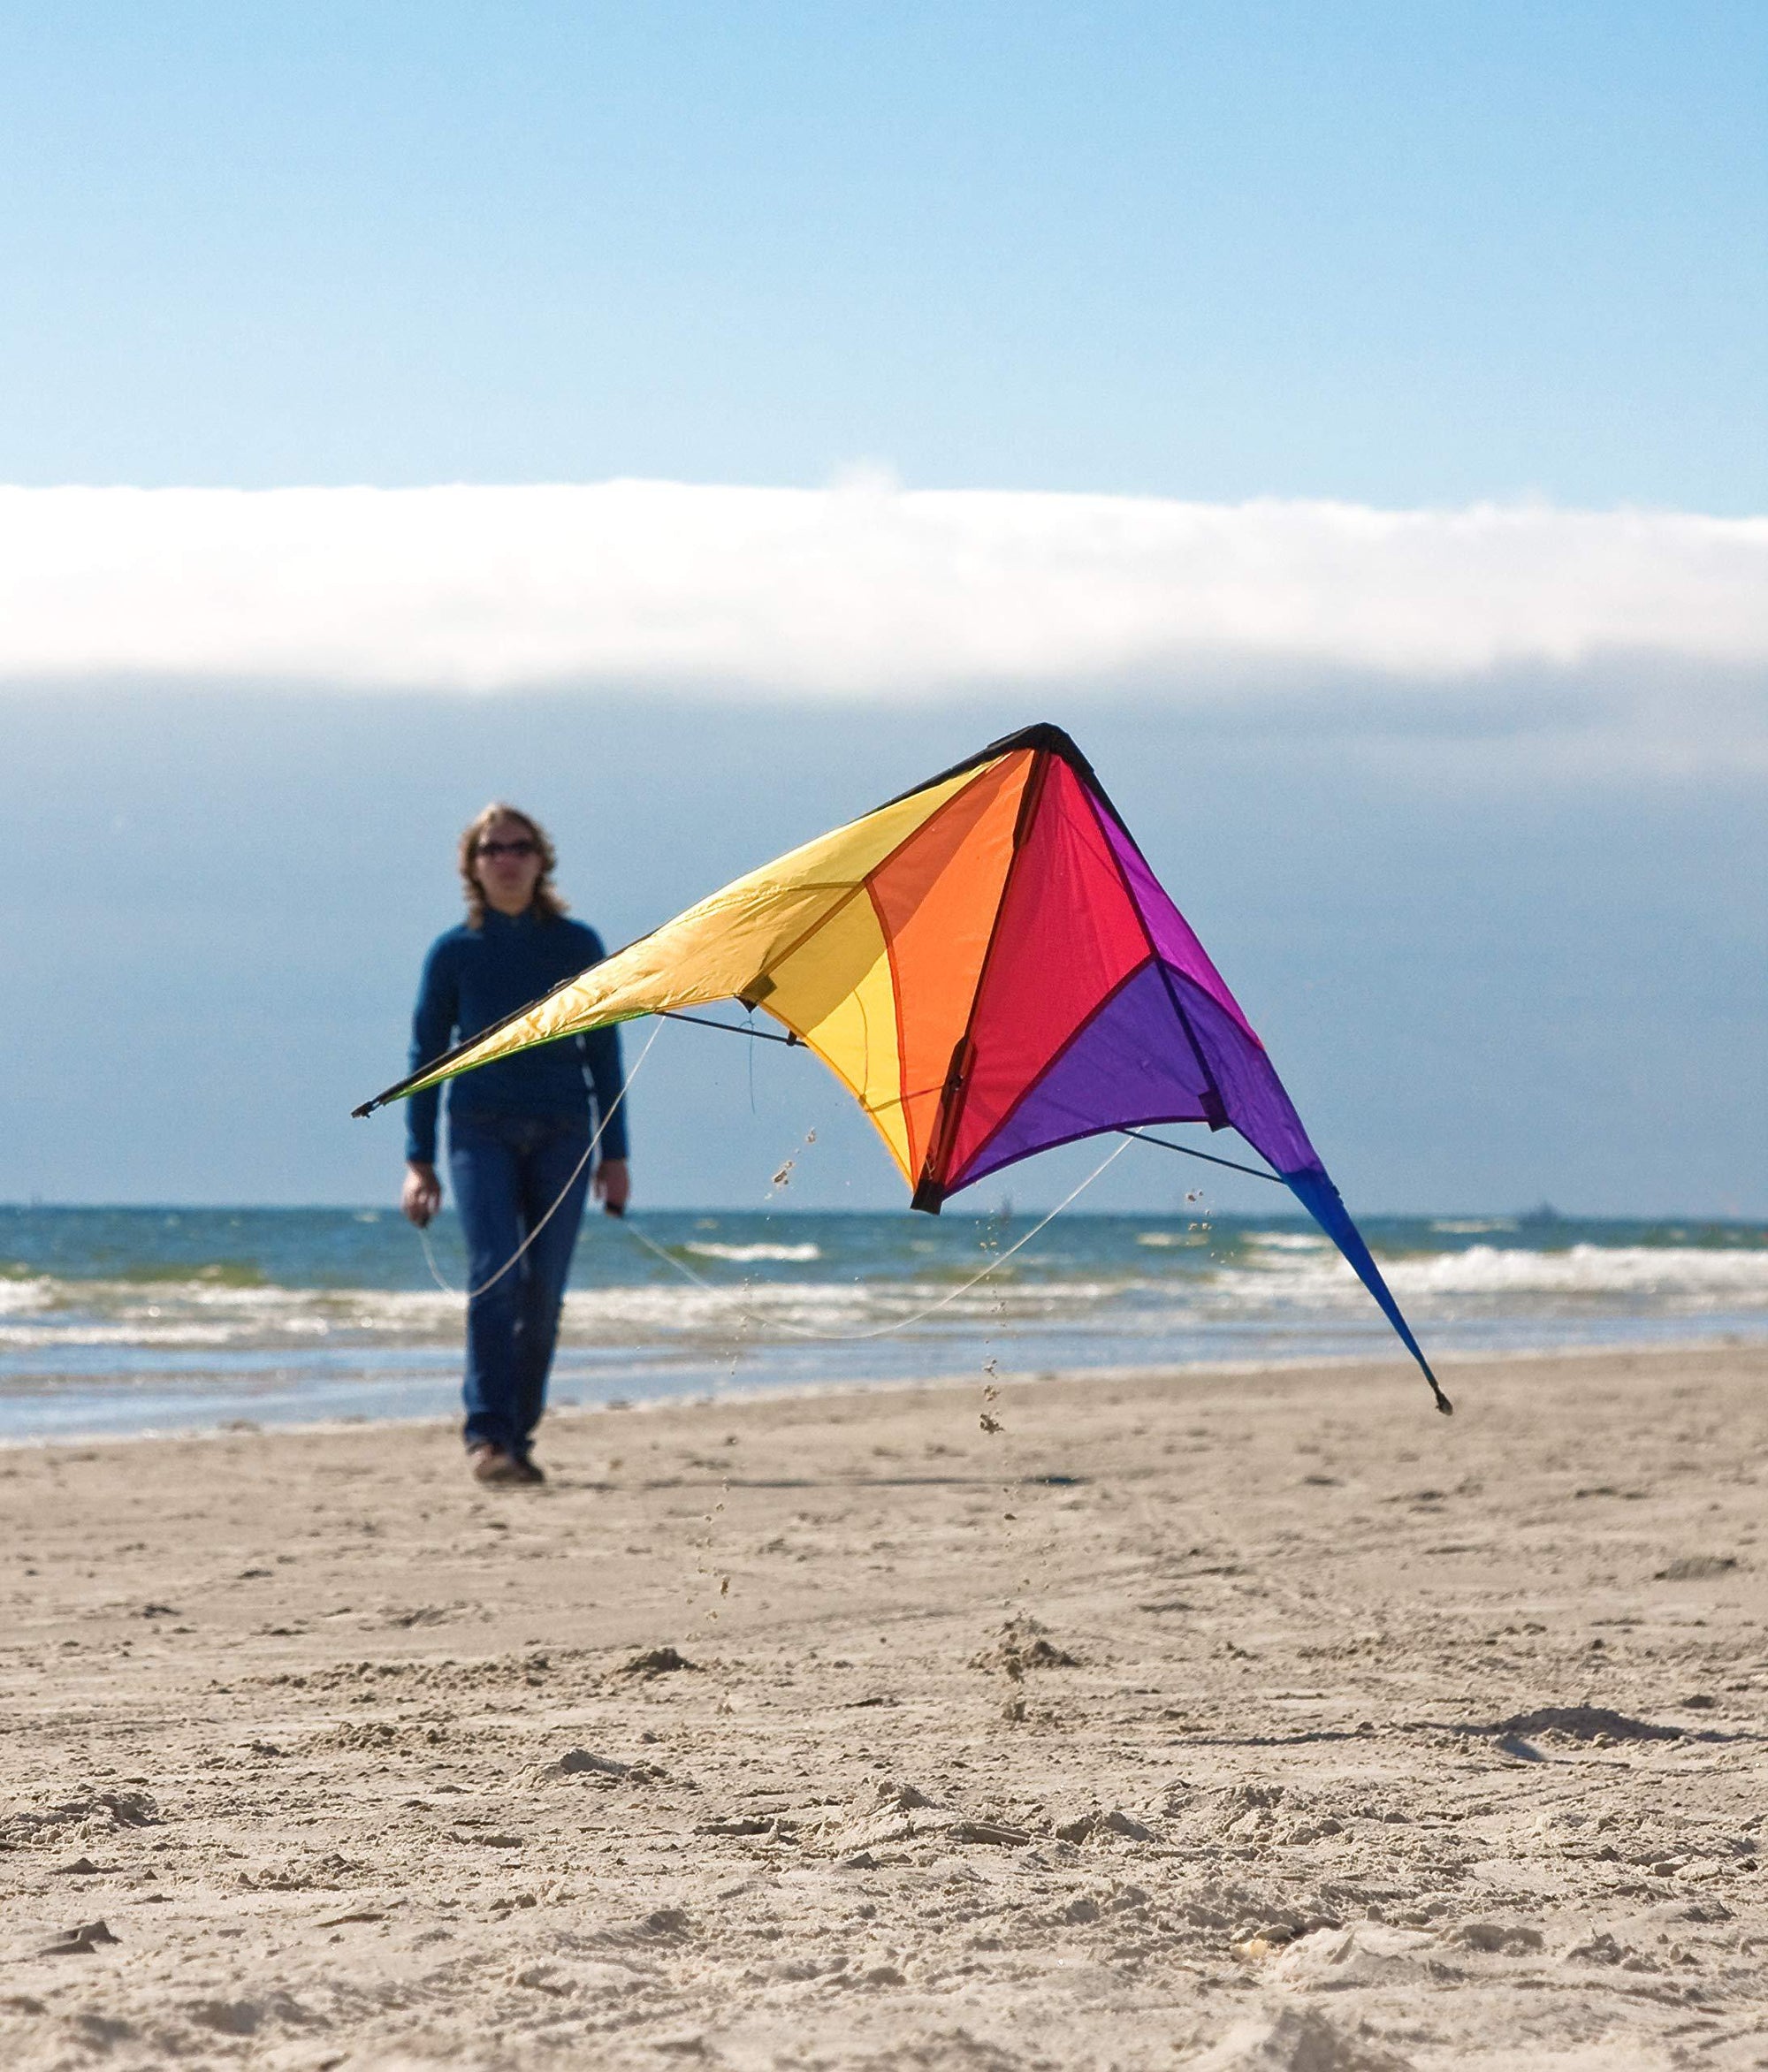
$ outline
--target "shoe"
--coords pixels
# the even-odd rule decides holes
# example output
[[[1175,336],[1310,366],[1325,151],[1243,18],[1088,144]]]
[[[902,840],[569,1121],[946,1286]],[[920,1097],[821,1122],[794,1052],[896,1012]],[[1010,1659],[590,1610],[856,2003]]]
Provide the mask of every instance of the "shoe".
[[[522,1472],[522,1465],[514,1457],[489,1442],[481,1442],[469,1447],[467,1456],[471,1474],[480,1483],[496,1486],[513,1486],[529,1479]]]
[[[514,1460],[518,1479],[526,1485],[540,1485],[545,1483],[546,1477],[544,1470],[530,1458],[521,1457]]]

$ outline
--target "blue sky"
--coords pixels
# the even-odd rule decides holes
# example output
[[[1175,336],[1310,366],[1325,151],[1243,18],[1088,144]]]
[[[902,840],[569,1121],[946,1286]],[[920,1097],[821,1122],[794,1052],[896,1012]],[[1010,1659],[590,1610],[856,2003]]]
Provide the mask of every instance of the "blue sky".
[[[1282,493],[1414,506],[1521,495],[1738,513],[1761,505],[1768,324],[1768,12],[1755,4],[1532,4],[1013,5],[347,5],[83,4],[0,9],[1,481],[232,484],[583,480],[630,473],[702,481],[812,484],[870,458],[916,485],[1111,491],[1215,499]]]
[[[1053,718],[1075,732],[1261,1030],[1354,1206],[1768,1215],[1768,521],[1763,520],[1768,357],[1768,11],[1755,4],[888,6],[0,4],[0,799],[12,855],[0,917],[0,1199],[312,1201],[386,1199],[398,1178],[397,1124],[347,1110],[397,1074],[423,946],[454,917],[453,833],[494,792],[553,822],[575,905],[613,941],[1018,723]],[[823,1150],[801,1198],[874,1207],[899,1199],[888,1166],[827,1082],[734,1060],[669,1033],[633,1103],[641,1200],[746,1204],[812,1124]],[[66,497],[60,484],[259,491],[365,484],[415,496]],[[1170,1206],[1170,1171],[1117,1163],[1099,1205]],[[606,485],[621,476],[702,487],[448,493],[438,484]],[[1054,1200],[1075,1176],[1057,1155],[1014,1182],[1021,1204]]]

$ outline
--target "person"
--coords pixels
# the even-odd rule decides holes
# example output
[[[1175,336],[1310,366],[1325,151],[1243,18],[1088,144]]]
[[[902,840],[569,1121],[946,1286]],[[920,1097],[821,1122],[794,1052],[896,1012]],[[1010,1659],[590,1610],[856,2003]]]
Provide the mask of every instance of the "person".
[[[628,1146],[619,1034],[610,1027],[499,1060],[447,1082],[448,1169],[466,1241],[469,1278],[463,1433],[472,1474],[485,1484],[534,1484],[545,1479],[530,1451],[541,1416],[572,1252],[591,1189],[610,1214],[623,1214],[629,1192]],[[461,834],[458,856],[468,918],[437,939],[424,963],[412,1026],[411,1068],[415,1071],[600,960],[606,952],[595,931],[568,918],[552,881],[557,858],[549,838],[533,818],[500,801],[488,805]],[[421,1229],[436,1215],[444,1195],[436,1160],[440,1087],[410,1098],[401,1209]],[[588,1169],[591,1098],[603,1130],[592,1175]],[[517,1262],[502,1270],[531,1235]]]

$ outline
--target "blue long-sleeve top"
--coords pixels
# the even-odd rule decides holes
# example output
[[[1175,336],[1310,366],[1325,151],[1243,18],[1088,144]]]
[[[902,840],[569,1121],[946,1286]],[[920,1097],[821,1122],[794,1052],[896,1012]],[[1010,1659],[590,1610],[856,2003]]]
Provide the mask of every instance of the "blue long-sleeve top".
[[[426,956],[413,1021],[409,1068],[415,1073],[453,1047],[536,1001],[606,956],[596,931],[566,918],[510,917],[491,909],[477,929],[463,924],[439,936]],[[450,1117],[476,1115],[587,1117],[591,1095],[606,1126],[598,1151],[601,1160],[628,1156],[625,1106],[613,1107],[623,1085],[619,1032],[611,1027],[549,1043],[478,1068],[448,1082]],[[440,1087],[431,1087],[412,1096],[407,1103],[407,1157],[415,1162],[435,1163]]]

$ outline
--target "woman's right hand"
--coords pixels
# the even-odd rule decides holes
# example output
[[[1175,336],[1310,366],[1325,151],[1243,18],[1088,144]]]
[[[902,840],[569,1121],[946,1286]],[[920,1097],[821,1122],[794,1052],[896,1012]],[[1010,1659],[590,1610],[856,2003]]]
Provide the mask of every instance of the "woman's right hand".
[[[420,1229],[426,1227],[438,1211],[442,1201],[442,1185],[433,1165],[413,1162],[408,1163],[402,1188],[400,1205],[402,1212],[409,1221]]]

